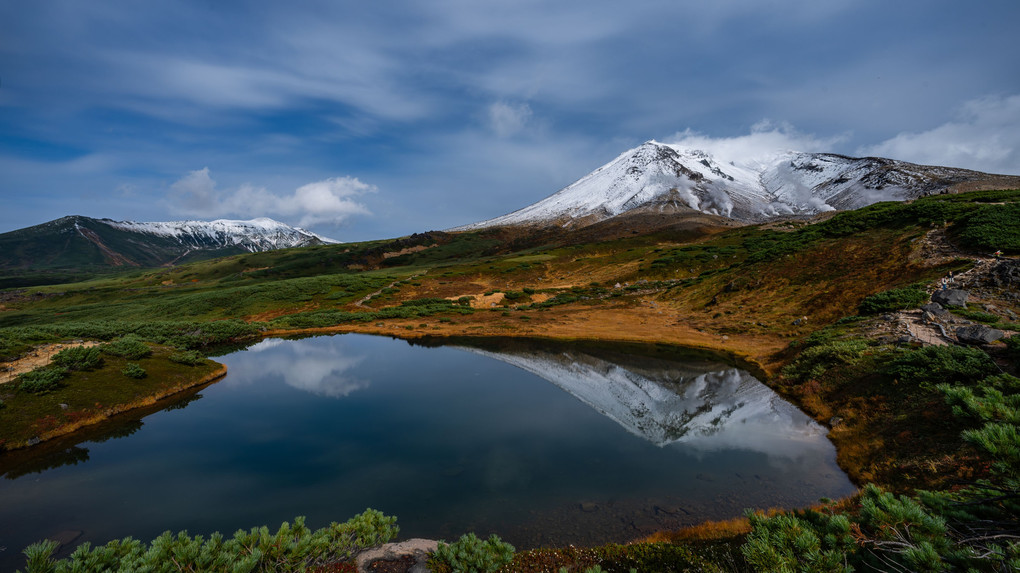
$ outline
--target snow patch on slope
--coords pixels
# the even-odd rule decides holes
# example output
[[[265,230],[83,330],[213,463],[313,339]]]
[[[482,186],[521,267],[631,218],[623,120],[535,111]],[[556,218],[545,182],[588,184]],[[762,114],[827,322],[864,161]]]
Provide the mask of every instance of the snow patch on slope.
[[[258,218],[250,220],[232,220],[222,219],[211,221],[142,222],[102,220],[105,224],[121,230],[175,239],[183,245],[195,248],[202,248],[235,246],[253,252],[318,244],[336,244],[336,241],[297,227],[293,227],[269,218]]]

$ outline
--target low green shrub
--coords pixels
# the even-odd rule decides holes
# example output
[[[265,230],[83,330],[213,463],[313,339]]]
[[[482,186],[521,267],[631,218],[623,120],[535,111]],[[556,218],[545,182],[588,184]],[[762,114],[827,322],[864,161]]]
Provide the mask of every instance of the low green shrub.
[[[511,544],[502,541],[495,533],[487,540],[480,539],[473,533],[464,534],[458,541],[451,544],[440,542],[437,549],[433,555],[433,559],[448,566],[451,573],[493,573],[508,564],[513,560],[515,549]]]
[[[49,366],[41,368],[22,374],[18,377],[19,383],[18,389],[23,392],[35,394],[42,394],[59,388],[63,379],[68,375],[68,368],[57,366]]]
[[[141,338],[132,334],[128,334],[103,346],[103,351],[110,355],[122,357],[131,360],[136,360],[150,356],[152,352],[151,348],[143,342]]]
[[[875,314],[919,307],[929,299],[929,295],[923,290],[911,287],[888,290],[868,296],[861,302],[858,309],[859,313],[866,315]]]
[[[197,351],[191,350],[186,350],[184,351],[176,352],[169,355],[168,359],[175,363],[191,366],[195,366],[201,364],[204,360],[203,355]]]
[[[130,378],[136,379],[140,379],[145,378],[147,374],[146,370],[136,363],[127,363],[125,367],[121,370],[122,374]]]
[[[847,338],[821,341],[804,349],[796,359],[781,371],[784,376],[796,382],[802,382],[819,377],[826,371],[835,366],[846,366],[856,364],[861,358],[863,353],[869,346],[868,340],[860,338]],[[809,344],[813,341],[809,339]]]
[[[304,517],[297,517],[292,524],[284,522],[274,535],[265,527],[237,531],[230,540],[217,532],[206,538],[180,533],[165,532],[147,545],[130,537],[93,547],[87,542],[81,545],[67,559],[55,560],[51,556],[59,544],[51,540],[33,544],[24,550],[27,560],[26,573],[82,573],[156,571],[281,572],[323,570],[331,564],[350,561],[359,552],[385,543],[395,538],[399,530],[395,524],[396,518],[386,516],[375,510],[369,509],[344,523],[333,523],[326,527],[313,531],[306,526]]]
[[[52,362],[57,365],[72,370],[82,371],[95,369],[102,365],[103,360],[101,356],[102,352],[100,348],[95,346],[91,347],[78,346],[63,349],[53,357]]]
[[[1000,371],[988,354],[977,348],[954,346],[928,346],[907,351],[892,361],[887,368],[887,374],[904,382],[926,388],[933,388],[939,384],[963,384],[974,383]]]

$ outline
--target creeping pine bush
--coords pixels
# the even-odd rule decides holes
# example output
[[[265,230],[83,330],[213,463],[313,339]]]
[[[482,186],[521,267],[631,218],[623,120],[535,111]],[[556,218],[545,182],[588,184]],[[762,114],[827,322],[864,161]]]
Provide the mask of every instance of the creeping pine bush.
[[[861,358],[862,353],[868,348],[868,340],[860,338],[829,340],[809,347],[801,352],[797,359],[782,371],[783,375],[798,382],[802,382],[819,377],[829,368],[839,365],[845,366],[857,363]]]
[[[473,533],[464,534],[458,541],[451,544],[440,542],[434,554],[433,559],[448,566],[453,573],[493,573],[512,561],[515,553],[515,548],[508,543],[504,542],[494,534],[487,540],[480,539]]]
[[[911,287],[883,291],[869,296],[860,303],[858,311],[864,315],[875,314],[919,307],[928,300],[929,295],[922,289]]]
[[[986,353],[977,348],[953,346],[929,346],[904,352],[889,365],[887,373],[903,382],[917,385],[924,388],[933,388],[939,383],[962,384],[976,382],[999,372],[998,367]]]
[[[185,531],[175,535],[167,531],[147,545],[131,538],[116,540],[95,548],[85,542],[66,559],[56,561],[51,557],[58,544],[52,541],[39,542],[25,549],[27,561],[26,573],[81,573],[159,571],[232,572],[230,573],[305,571],[351,560],[357,552],[391,541],[397,534],[396,518],[386,516],[375,510],[369,509],[344,523],[334,523],[314,531],[307,528],[304,517],[297,517],[292,524],[284,522],[274,535],[265,527],[237,531],[230,540],[216,532],[206,539],[201,536],[190,537]]]
[[[103,351],[109,354],[126,358],[130,360],[136,360],[147,357],[152,354],[152,350],[143,342],[141,338],[133,334],[128,334],[103,346]]]
[[[65,348],[53,356],[52,362],[57,365],[68,369],[81,371],[95,369],[102,365],[101,348],[80,346],[76,347]]]
[[[191,350],[184,350],[186,351],[175,352],[169,356],[169,360],[175,363],[191,366],[195,366],[201,364],[204,360],[202,354],[197,351]]]
[[[36,394],[42,394],[57,389],[60,385],[61,380],[68,375],[68,369],[63,367],[57,367],[49,366],[22,374],[18,377],[19,383],[19,391]]]
[[[139,379],[145,378],[147,374],[146,370],[136,363],[127,363],[125,367],[121,370],[122,374],[130,378]]]

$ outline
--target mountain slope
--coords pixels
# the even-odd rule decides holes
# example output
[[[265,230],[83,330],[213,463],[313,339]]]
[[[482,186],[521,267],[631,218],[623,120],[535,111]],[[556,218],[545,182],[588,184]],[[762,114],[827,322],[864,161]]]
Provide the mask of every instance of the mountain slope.
[[[879,201],[912,199],[945,191],[988,189],[1020,186],[1020,177],[991,175],[962,169],[918,165],[884,158],[853,158],[840,155],[783,151],[762,157],[725,162],[703,151],[651,141],[629,151],[544,200],[504,216],[452,229],[459,231],[501,226],[522,225],[579,227],[626,214],[645,212],[684,214],[706,213],[749,222],[763,221],[773,217],[859,208]]]
[[[187,261],[242,253],[337,242],[306,231],[265,218],[248,221],[217,220],[211,222],[191,221],[146,223],[116,221],[78,216],[68,216],[36,226],[0,234],[0,269],[11,270],[97,269],[123,267],[156,267]]]

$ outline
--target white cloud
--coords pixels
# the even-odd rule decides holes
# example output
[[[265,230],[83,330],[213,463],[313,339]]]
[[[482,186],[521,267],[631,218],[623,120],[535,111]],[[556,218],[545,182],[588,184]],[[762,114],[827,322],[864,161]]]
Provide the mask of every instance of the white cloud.
[[[971,100],[964,105],[956,119],[924,132],[914,133],[903,133],[876,145],[863,147],[857,152],[863,155],[873,155],[893,158],[917,163],[966,168],[993,173],[1020,174],[1020,94],[1006,97],[992,96]]]
[[[733,137],[723,137],[719,138],[707,136],[688,129],[678,133],[667,139],[667,143],[707,151],[720,160],[726,162],[745,162],[769,156],[778,151],[829,152],[837,145],[846,139],[846,135],[824,138],[798,132],[792,125],[785,123],[776,124],[768,120],[764,120],[752,126],[750,134]]]
[[[218,190],[208,167],[192,172],[171,185],[167,200],[168,205],[175,213],[204,218],[231,216],[248,217],[267,216],[281,218],[305,227],[321,224],[339,225],[351,216],[369,214],[369,210],[354,198],[363,194],[376,191],[376,187],[351,177],[336,177],[303,185],[290,194],[278,195],[262,187],[244,184],[233,190]]]
[[[517,134],[525,128],[533,113],[530,107],[526,104],[513,104],[501,101],[491,104],[488,109],[489,127],[500,137],[508,137]]]

